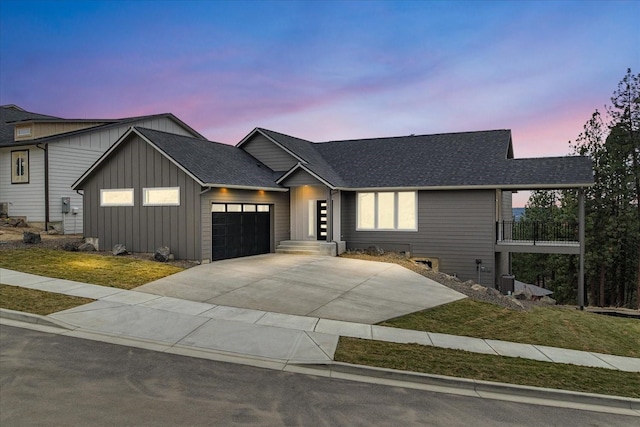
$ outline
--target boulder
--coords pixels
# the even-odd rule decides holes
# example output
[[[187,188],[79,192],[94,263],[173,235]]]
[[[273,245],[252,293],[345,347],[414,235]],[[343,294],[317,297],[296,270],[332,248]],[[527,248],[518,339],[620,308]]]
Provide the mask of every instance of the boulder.
[[[464,283],[466,284],[470,284],[471,285],[471,289],[475,291],[487,293],[488,288],[485,287],[481,285],[475,283],[471,281],[468,281]],[[467,283],[470,282],[472,283]]]
[[[123,244],[119,244],[119,243],[114,245],[112,251],[113,255],[117,256],[120,255],[125,255],[128,253],[125,245]]]
[[[522,292],[518,292],[518,293],[513,294],[513,297],[517,300],[525,300],[527,299],[526,295]]]
[[[63,250],[68,251],[78,251],[79,249],[78,250],[80,243],[78,242],[65,242],[62,246]]]
[[[164,246],[159,248],[155,251],[154,255],[154,259],[159,262],[165,262],[169,261],[170,257],[170,250],[168,247]]]
[[[88,243],[84,242],[86,243],[81,243],[77,248],[78,251],[83,252],[96,251],[96,249],[94,245],[90,243]]]
[[[24,232],[23,235],[23,243],[29,244],[33,244],[40,243],[41,241],[41,237],[39,234],[31,232]]]
[[[377,246],[373,245],[371,246],[369,246],[365,251],[366,254],[368,255],[375,256],[379,256],[384,255],[385,251],[381,248]]]
[[[18,227],[22,228],[26,228],[30,226],[24,221],[25,220],[20,219],[15,226]]]
[[[541,303],[549,305],[556,305],[556,300],[548,296],[544,296],[540,299],[540,303]]]
[[[58,231],[54,229],[50,229],[47,233],[49,235],[58,235],[59,233]]]

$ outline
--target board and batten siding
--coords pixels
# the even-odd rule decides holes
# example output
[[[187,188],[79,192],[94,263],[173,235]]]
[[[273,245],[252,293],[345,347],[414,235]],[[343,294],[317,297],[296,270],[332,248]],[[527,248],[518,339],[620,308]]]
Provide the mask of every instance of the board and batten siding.
[[[201,256],[200,185],[165,157],[138,136],[132,134],[89,178],[84,186],[84,213],[85,237],[98,237],[100,248],[108,250],[118,243],[125,244],[128,250],[135,252],[153,252],[161,246],[167,246],[176,259],[200,260]],[[180,187],[180,206],[143,206],[143,187]],[[121,189],[134,188],[134,205],[130,207],[100,207],[100,189]]]
[[[191,133],[168,117],[156,117],[121,126],[118,126],[61,139],[49,144],[49,167],[50,221],[62,223],[65,234],[78,234],[83,233],[82,197],[70,188],[74,182],[114,143],[133,125],[188,136],[193,136]],[[69,197],[71,201],[71,207],[78,207],[80,212],[76,215],[72,213],[62,214],[62,197]]]
[[[242,145],[241,148],[258,160],[274,171],[287,171],[298,163],[297,159],[275,144],[263,135],[261,134],[256,134]]]
[[[202,260],[210,260],[212,247],[212,224],[211,203],[236,203],[267,204],[271,205],[271,246],[270,251],[275,253],[275,248],[281,241],[290,239],[289,204],[289,192],[274,192],[258,190],[247,190],[216,188],[212,189],[202,194],[200,203],[201,211],[202,235]]]
[[[495,223],[496,192],[492,190],[480,190],[476,191],[418,191],[418,231],[356,231],[356,192],[343,192],[342,203],[342,235],[349,249],[365,249],[369,246],[376,245],[384,249],[398,251],[410,251],[412,256],[421,256],[438,258],[440,271],[450,274],[455,274],[463,280],[477,280],[476,259],[481,259],[484,266],[494,271]],[[494,274],[487,272],[482,275],[481,284],[493,286]]]
[[[34,145],[23,146],[10,148],[9,147],[0,149],[0,202],[4,203],[8,203],[9,216],[18,217],[26,217],[27,221],[38,222],[44,222],[45,218],[44,211],[44,151],[38,148]],[[11,152],[17,150],[29,150],[29,183],[11,184]]]

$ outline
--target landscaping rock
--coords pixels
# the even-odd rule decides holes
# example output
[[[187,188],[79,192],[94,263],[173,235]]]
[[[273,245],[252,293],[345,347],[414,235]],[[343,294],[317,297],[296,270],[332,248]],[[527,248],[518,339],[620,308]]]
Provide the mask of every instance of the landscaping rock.
[[[81,243],[76,241],[77,242],[65,242],[62,246],[63,250],[68,251],[78,251]]]
[[[57,235],[60,233],[57,230],[53,229],[52,229],[47,232],[48,235]]]
[[[471,289],[475,291],[482,292],[487,292],[487,288],[481,285],[477,284],[472,281],[468,281],[463,284],[470,285]]]
[[[492,288],[486,288],[486,293],[489,295],[495,296],[502,295],[500,291],[498,289]]]
[[[120,255],[125,255],[128,253],[125,245],[123,244],[115,244],[113,247],[112,251],[113,255],[117,256]]]
[[[365,252],[367,255],[376,256],[381,256],[385,254],[385,251],[381,248],[377,246],[373,245],[371,246],[369,246],[365,251]]]
[[[96,249],[94,245],[90,243],[85,243],[87,242],[80,244],[77,248],[77,250],[81,252],[85,252],[96,251]]]
[[[550,305],[556,305],[556,300],[548,296],[544,296],[540,299],[540,303]]]
[[[169,261],[170,257],[170,250],[168,247],[164,246],[159,248],[155,251],[154,255],[154,259],[159,262],[165,262]]]
[[[29,227],[29,225],[22,219],[17,222],[16,227],[25,228]]]
[[[41,237],[39,234],[31,232],[24,232],[22,242],[28,244],[36,244],[41,242]]]
[[[517,300],[525,300],[527,299],[526,295],[522,292],[519,292],[513,295],[513,297]]]

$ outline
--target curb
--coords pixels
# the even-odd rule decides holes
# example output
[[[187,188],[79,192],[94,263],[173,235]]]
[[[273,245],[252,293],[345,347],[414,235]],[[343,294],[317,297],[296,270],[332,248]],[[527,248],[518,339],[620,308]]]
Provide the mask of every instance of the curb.
[[[615,413],[640,417],[640,399],[520,385],[437,375],[336,362],[325,364],[307,364],[252,357],[211,350],[202,349],[120,336],[115,336],[79,329],[75,326],[45,316],[0,308],[0,318],[32,324],[64,329],[71,332],[62,334],[82,338],[185,356],[253,366],[331,378],[403,387],[505,401],[522,402],[538,405],[573,408],[601,412]]]
[[[77,327],[56,319],[53,319],[46,316],[18,311],[2,308],[0,308],[0,318],[3,318],[16,321],[41,325],[72,330],[78,329]]]
[[[446,388],[457,394],[474,395],[478,397],[505,400],[522,401],[526,399],[528,403],[552,406],[567,406],[562,403],[584,407],[590,410],[598,410],[608,412],[612,409],[629,410],[631,415],[640,416],[640,399],[563,390],[469,379],[367,366],[350,364],[341,362],[334,362],[327,365],[298,365],[310,373],[317,371],[333,378],[360,380],[364,378],[380,380],[380,383],[405,383],[408,387],[411,383],[417,388],[436,390]]]

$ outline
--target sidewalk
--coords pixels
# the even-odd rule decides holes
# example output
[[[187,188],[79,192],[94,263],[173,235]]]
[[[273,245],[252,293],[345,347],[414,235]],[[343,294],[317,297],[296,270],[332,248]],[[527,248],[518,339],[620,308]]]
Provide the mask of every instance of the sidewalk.
[[[276,363],[315,364],[332,363],[339,336],[403,343],[413,343],[480,353],[523,358],[556,363],[563,363],[640,373],[640,359],[543,346],[408,330],[358,323],[261,311],[195,302],[168,297],[22,273],[0,268],[0,283],[81,297],[96,299],[95,302],[46,316],[54,323],[65,325],[70,330],[95,332],[115,337],[137,339],[154,346],[221,352],[255,358]]]

